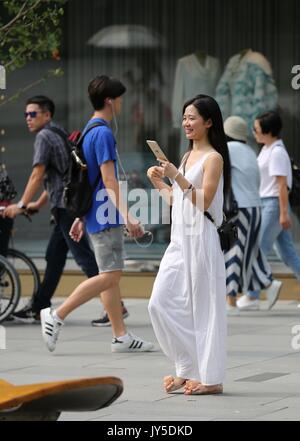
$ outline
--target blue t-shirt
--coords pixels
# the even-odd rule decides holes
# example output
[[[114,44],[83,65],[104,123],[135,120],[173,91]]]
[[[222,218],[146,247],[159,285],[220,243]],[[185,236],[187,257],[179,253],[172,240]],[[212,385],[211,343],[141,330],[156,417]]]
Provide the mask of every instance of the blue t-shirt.
[[[83,150],[88,168],[89,181],[93,185],[99,175],[101,165],[108,161],[114,161],[115,175],[118,180],[117,164],[116,141],[111,129],[105,120],[98,118],[93,118],[87,124],[84,131],[92,124],[99,121],[105,125],[93,128],[85,137],[83,141]],[[102,179],[101,178],[94,192],[91,210],[85,216],[87,232],[92,234],[111,228],[117,227],[121,225],[121,218],[119,213],[115,206],[109,197],[106,190]]]
[[[259,193],[260,179],[260,175],[255,152],[253,151],[251,147],[246,144],[236,141],[230,141],[228,144],[232,174],[231,179],[232,189],[239,208],[248,208],[261,206],[261,202]]]

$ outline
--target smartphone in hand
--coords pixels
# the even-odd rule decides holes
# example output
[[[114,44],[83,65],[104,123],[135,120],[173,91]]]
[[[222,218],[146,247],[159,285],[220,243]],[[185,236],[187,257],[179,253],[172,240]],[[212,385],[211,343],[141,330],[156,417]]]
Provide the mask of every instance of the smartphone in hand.
[[[157,142],[153,140],[147,140],[147,143],[150,148],[157,159],[169,162],[168,159],[162,150]]]

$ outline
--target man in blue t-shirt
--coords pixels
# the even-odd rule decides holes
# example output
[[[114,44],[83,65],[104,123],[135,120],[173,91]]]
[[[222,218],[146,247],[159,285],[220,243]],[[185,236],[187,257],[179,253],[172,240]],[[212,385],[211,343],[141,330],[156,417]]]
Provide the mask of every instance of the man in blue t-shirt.
[[[87,164],[90,183],[94,183],[100,173],[100,181],[94,193],[92,206],[85,218],[86,228],[94,247],[96,260],[98,265],[99,275],[93,277],[79,285],[75,290],[57,310],[45,309],[41,311],[42,330],[44,339],[49,350],[54,351],[59,332],[67,315],[83,303],[100,294],[104,307],[108,314],[112,328],[113,336],[111,347],[112,352],[139,352],[150,351],[154,345],[126,331],[122,315],[119,284],[124,264],[123,224],[125,224],[131,237],[141,237],[144,233],[142,228],[138,221],[129,214],[126,205],[121,201],[117,171],[117,161],[116,142],[109,124],[121,111],[122,103],[122,96],[126,90],[125,86],[118,80],[103,75],[95,77],[90,83],[88,89],[89,97],[95,112],[85,128],[97,121],[101,122],[101,126],[91,129],[84,139],[83,146],[84,153]],[[84,231],[84,220],[76,219],[70,231],[70,235],[76,242],[80,241]]]

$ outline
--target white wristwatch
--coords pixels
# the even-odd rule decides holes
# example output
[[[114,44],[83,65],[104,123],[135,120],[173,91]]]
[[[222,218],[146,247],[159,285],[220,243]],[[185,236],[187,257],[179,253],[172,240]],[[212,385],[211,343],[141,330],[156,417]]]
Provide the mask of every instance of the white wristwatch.
[[[22,209],[26,209],[26,205],[24,204],[23,200],[21,200],[16,204],[18,208]]]

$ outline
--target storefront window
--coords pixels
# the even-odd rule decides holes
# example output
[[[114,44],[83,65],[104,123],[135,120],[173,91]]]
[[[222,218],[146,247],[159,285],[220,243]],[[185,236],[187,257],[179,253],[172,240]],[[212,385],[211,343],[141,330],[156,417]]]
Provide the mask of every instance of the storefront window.
[[[188,146],[181,128],[181,111],[184,101],[199,93],[216,96],[226,116],[238,112],[247,119],[251,145],[257,150],[250,129],[255,113],[277,106],[282,113],[284,124],[284,140],[290,155],[300,162],[300,156],[297,143],[300,136],[300,109],[299,90],[292,86],[298,71],[293,67],[300,64],[300,33],[298,21],[300,14],[300,6],[298,0],[271,0],[246,2],[238,0],[190,0],[186,3],[179,0],[89,0],[85,2],[73,0],[67,4],[64,22],[64,46],[62,57],[65,70],[64,79],[52,80],[41,88],[35,88],[30,94],[43,93],[52,97],[57,103],[57,118],[71,130],[82,128],[92,112],[87,96],[87,84],[96,74],[105,74],[119,78],[127,87],[123,105],[123,112],[118,121],[118,126],[113,125],[117,140],[120,157],[127,176],[129,189],[142,188],[150,194],[151,187],[146,175],[147,168],[157,162],[146,144],[147,139],[156,140],[171,161],[177,165]],[[3,118],[9,125],[7,161],[20,189],[30,171],[30,158],[23,159],[22,167],[19,159],[15,161],[12,149],[21,152],[21,145],[26,145],[30,153],[32,138],[27,133],[23,122],[18,115],[23,111],[21,100],[9,107],[8,112]],[[150,248],[139,248],[133,241],[126,244],[129,257],[160,258],[169,240],[170,225],[146,223],[145,227],[153,232],[154,240]],[[253,64],[253,69],[240,87],[240,94],[248,96],[248,101],[239,100],[239,95],[230,96],[230,83],[236,71],[246,59]],[[35,232],[23,222],[22,227],[28,234],[28,241],[37,241],[45,239],[49,233],[46,215],[36,220]],[[22,73],[22,77],[39,76],[39,70],[46,66],[31,63]],[[298,217],[294,215],[293,233],[296,241],[300,243],[300,226]],[[11,88],[17,88],[17,82],[21,74],[11,76]],[[228,72],[228,82],[224,76],[224,72]],[[152,201],[149,195],[148,204]]]

